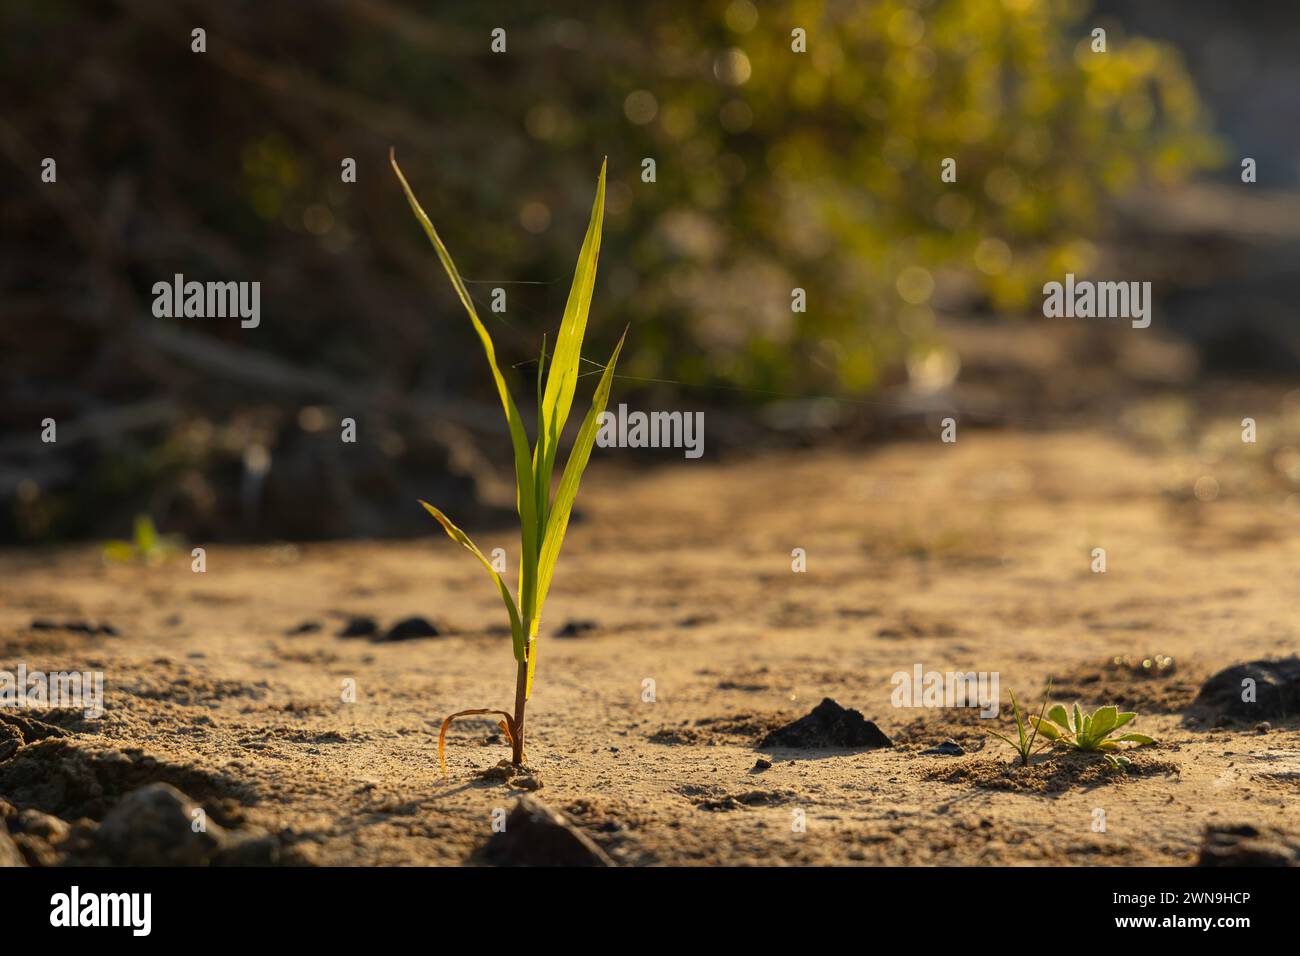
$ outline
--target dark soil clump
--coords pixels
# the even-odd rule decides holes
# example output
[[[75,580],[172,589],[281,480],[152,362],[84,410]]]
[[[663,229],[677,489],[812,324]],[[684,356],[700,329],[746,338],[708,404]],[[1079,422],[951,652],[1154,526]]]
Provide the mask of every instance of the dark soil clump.
[[[893,746],[893,742],[871,721],[867,720],[856,710],[844,708],[830,698],[825,698],[809,714],[769,733],[759,742],[759,748],[822,749],[834,748],[853,749],[873,749]]]

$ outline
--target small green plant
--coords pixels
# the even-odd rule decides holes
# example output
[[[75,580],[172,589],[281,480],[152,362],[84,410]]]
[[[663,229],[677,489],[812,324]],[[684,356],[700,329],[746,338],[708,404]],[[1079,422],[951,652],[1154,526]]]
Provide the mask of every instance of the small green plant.
[[[543,374],[547,358],[543,341],[537,379],[537,443],[530,449],[521,417],[497,363],[493,343],[443,242],[420,205],[390,150],[390,161],[411,208],[431,242],[483,346],[508,425],[513,449],[518,512],[521,526],[521,553],[517,603],[504,580],[474,543],[435,506],[420,502],[452,538],[472,553],[493,578],[509,615],[514,656],[517,663],[514,713],[486,708],[458,711],[444,719],[439,734],[439,762],[445,775],[445,734],[452,721],[465,715],[494,714],[505,718],[498,723],[512,745],[512,764],[523,766],[525,709],[534,678],[539,623],[582,474],[588,463],[626,332],[621,336],[597,383],[590,407],[580,427],[553,498],[551,492],[553,471],[560,438],[573,402],[599,254],[605,197],[606,168],[602,163],[588,230],[583,242],[544,385]]]
[[[141,561],[150,565],[158,565],[180,549],[182,542],[178,536],[160,536],[151,518],[144,514],[135,516],[132,541],[112,540],[103,543],[101,550],[101,556],[105,563]]]
[[[1057,703],[1047,713],[1047,719],[1030,717],[1039,732],[1055,743],[1083,752],[1101,752],[1109,765],[1117,769],[1130,763],[1129,758],[1114,752],[1122,750],[1121,743],[1144,745],[1156,743],[1154,738],[1143,734],[1130,732],[1114,738],[1109,735],[1135,718],[1138,714],[1131,712],[1120,713],[1115,706],[1102,706],[1091,715],[1084,715],[1076,702],[1070,717],[1063,705]]]
[[[989,731],[990,734],[1006,742],[1016,750],[1020,758],[1021,765],[1027,767],[1033,754],[1049,746],[1045,742],[1041,747],[1035,748],[1038,732],[1036,724],[1032,733],[1027,733],[1026,720],[1019,709],[1014,693],[1009,691],[1018,737],[1016,742],[995,731]],[[1045,694],[1042,707],[1037,718],[1029,714],[1029,721],[1037,720],[1041,721],[1046,708],[1050,687],[1050,683]]]

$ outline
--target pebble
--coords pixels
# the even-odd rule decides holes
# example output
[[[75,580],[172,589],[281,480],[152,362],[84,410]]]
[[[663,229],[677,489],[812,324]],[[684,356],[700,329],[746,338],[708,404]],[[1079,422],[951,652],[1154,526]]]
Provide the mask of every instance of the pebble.
[[[957,742],[949,738],[945,740],[940,744],[920,752],[924,755],[957,756],[964,755],[966,752]]]

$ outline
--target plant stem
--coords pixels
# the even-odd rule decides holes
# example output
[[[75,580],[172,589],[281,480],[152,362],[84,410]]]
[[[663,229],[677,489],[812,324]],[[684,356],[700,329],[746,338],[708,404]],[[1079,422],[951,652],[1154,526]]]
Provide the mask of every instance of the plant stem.
[[[517,767],[523,766],[524,760],[524,724],[526,701],[527,675],[527,662],[521,660],[518,664],[515,703],[515,711],[512,732],[513,743],[512,762]]]

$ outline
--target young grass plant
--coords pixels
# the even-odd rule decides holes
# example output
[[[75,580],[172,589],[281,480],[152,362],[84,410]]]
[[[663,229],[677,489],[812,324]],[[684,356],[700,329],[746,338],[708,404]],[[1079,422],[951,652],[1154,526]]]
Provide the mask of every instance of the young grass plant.
[[[183,542],[179,536],[159,534],[151,518],[141,513],[134,518],[132,541],[111,540],[104,543],[101,549],[102,560],[107,563],[140,561],[152,566],[159,565],[181,549]]]
[[[514,713],[487,708],[456,711],[443,721],[439,736],[439,762],[445,775],[445,733],[455,718],[494,713],[504,718],[499,724],[512,745],[512,764],[523,766],[525,713],[535,673],[539,624],[582,474],[588,463],[598,428],[598,421],[608,402],[615,366],[626,335],[625,330],[603,370],[554,494],[550,494],[558,447],[574,398],[599,255],[605,196],[606,167],[602,164],[588,230],[583,242],[544,384],[543,375],[547,359],[544,339],[537,379],[538,418],[536,443],[530,448],[521,416],[498,365],[493,343],[443,242],[420,205],[390,150],[390,161],[411,208],[431,242],[483,346],[507,422],[513,448],[517,505],[521,531],[521,553],[517,598],[478,547],[441,510],[421,500],[423,507],[440,523],[448,535],[472,553],[494,580],[509,616],[514,657],[517,663]]]
[[[1018,737],[1016,742],[995,731],[988,731],[991,735],[1000,739],[1012,746],[1019,755],[1021,766],[1028,767],[1032,756],[1050,745],[1046,743],[1036,749],[1035,744],[1039,732],[1036,723],[1032,733],[1026,733],[1026,720],[1019,708],[1014,693],[1009,691]],[[1037,719],[1029,714],[1029,721],[1041,721],[1047,706],[1047,696],[1050,692],[1050,683]]]
[[[1055,743],[1081,752],[1101,753],[1112,768],[1126,767],[1130,762],[1128,758],[1115,752],[1125,749],[1120,743],[1143,745],[1156,743],[1153,737],[1131,731],[1113,739],[1109,735],[1134,719],[1138,714],[1131,712],[1120,713],[1115,706],[1103,706],[1091,715],[1084,715],[1078,703],[1074,703],[1072,717],[1061,704],[1054,705],[1047,713],[1047,719],[1030,717],[1039,732]]]

